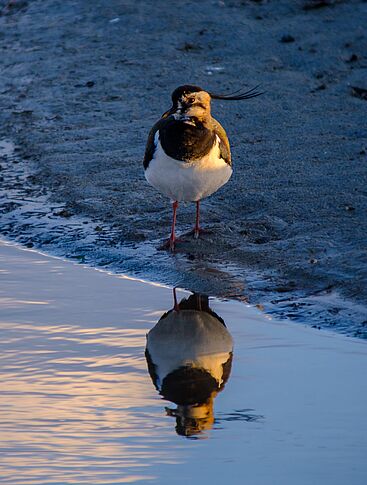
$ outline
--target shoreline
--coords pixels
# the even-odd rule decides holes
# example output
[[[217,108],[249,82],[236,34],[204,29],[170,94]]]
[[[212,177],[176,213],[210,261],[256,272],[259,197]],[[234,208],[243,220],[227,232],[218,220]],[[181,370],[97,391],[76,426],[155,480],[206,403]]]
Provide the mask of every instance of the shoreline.
[[[26,167],[14,144],[10,141],[0,140],[0,156],[2,160],[3,189],[0,193],[0,205],[3,209],[0,225],[0,235],[10,242],[33,249],[43,254],[85,264],[89,267],[116,274],[125,274],[143,280],[210,294],[219,298],[250,303],[272,316],[321,329],[330,330],[353,337],[367,339],[367,306],[357,301],[349,300],[331,288],[314,287],[314,291],[306,291],[293,286],[282,285],[282,276],[274,271],[260,271],[250,267],[240,269],[233,265],[226,265],[201,255],[187,259],[187,255],[184,251],[173,255],[164,251],[156,251],[160,241],[126,244],[119,240],[114,227],[97,219],[71,212],[65,203],[55,202],[48,191],[34,183],[35,163],[30,163]]]

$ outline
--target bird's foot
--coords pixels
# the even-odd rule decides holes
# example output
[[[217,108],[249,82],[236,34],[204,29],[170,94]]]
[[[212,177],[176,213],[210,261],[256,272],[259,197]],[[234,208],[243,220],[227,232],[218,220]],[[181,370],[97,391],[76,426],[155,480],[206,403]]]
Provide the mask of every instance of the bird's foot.
[[[163,244],[158,247],[158,250],[170,250],[171,252],[175,252],[176,248],[176,243],[179,242],[183,242],[183,240],[179,238],[175,238],[175,240],[173,240],[170,238],[163,242]]]
[[[194,229],[185,234],[185,236],[193,236],[195,240],[196,239],[200,238],[201,235],[211,234],[214,232],[211,230],[206,229],[198,228],[200,229],[195,228]]]
[[[170,239],[168,239],[162,243],[158,248],[160,250],[169,250],[174,251],[174,249],[175,243]]]

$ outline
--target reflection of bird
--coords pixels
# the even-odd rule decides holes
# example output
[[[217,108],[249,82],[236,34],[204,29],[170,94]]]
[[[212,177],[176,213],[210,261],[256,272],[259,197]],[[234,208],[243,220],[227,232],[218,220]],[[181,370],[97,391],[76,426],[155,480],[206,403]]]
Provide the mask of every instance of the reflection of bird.
[[[176,211],[180,201],[196,201],[196,222],[193,237],[198,238],[200,232],[199,219],[199,206],[200,200],[212,194],[228,181],[232,174],[230,147],[226,133],[222,126],[211,115],[211,99],[232,100],[245,100],[259,95],[255,88],[243,93],[238,92],[231,95],[217,95],[206,91],[196,86],[185,85],[177,88],[172,94],[172,106],[153,127],[149,133],[144,160],[145,177],[150,184],[173,201],[173,218],[171,235],[169,241],[169,246],[173,251],[175,244],[175,233]]]
[[[178,434],[189,436],[196,434],[205,429],[210,429],[214,421],[213,406],[214,397],[222,390],[230,374],[232,358],[233,341],[222,319],[209,308],[208,296],[193,294],[188,298],[182,300],[178,305],[175,297],[175,305],[173,309],[164,314],[154,328],[150,330],[147,336],[146,358],[150,375],[155,386],[164,398],[178,405],[175,410],[167,409],[168,414],[176,417],[177,424],[176,429]]]

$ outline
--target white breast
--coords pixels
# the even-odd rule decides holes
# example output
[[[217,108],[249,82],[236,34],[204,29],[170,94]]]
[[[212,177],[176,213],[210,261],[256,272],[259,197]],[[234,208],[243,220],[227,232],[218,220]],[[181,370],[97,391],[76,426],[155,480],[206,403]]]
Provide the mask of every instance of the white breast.
[[[233,350],[233,340],[225,326],[215,317],[205,312],[193,310],[184,310],[170,313],[163,319],[159,321],[153,329],[147,334],[147,348],[153,362],[156,366],[155,370],[158,378],[157,386],[160,388],[165,377],[176,369],[187,366],[206,370],[217,381],[219,386],[223,383],[223,365],[228,361]]]
[[[229,180],[232,174],[232,169],[220,156],[219,140],[218,136],[210,152],[199,160],[188,162],[178,161],[166,155],[160,143],[158,134],[156,134],[155,142],[156,148],[153,158],[145,172],[145,176],[148,182],[159,191],[174,201],[197,201],[209,196],[216,191]]]

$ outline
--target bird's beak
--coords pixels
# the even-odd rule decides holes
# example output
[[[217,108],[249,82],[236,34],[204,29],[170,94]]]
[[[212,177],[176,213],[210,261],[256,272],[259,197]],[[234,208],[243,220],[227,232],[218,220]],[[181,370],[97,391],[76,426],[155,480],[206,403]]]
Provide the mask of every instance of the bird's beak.
[[[260,85],[258,85],[253,88],[247,91],[242,92],[241,93],[242,89],[238,90],[233,93],[226,95],[217,94],[208,92],[212,99],[229,100],[244,100],[259,96],[265,93],[257,91]]]

